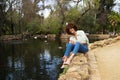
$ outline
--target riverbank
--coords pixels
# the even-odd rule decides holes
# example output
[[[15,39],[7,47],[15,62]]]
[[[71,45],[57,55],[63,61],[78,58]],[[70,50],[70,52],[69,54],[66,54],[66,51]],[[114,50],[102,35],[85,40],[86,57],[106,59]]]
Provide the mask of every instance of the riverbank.
[[[9,35],[4,35],[0,36],[0,40],[14,40],[25,39],[32,38],[36,39],[40,38],[45,39],[43,38],[54,39],[58,36],[55,34],[40,34],[32,35],[28,33],[25,33],[23,34]],[[117,35],[110,36],[112,35],[106,34],[90,34],[88,35],[87,35],[89,39],[100,40],[107,39],[111,37],[115,37]],[[61,34],[60,39],[62,40],[66,40],[71,36],[66,34],[65,34]]]
[[[120,72],[119,70],[117,71],[118,70],[120,66],[118,65],[118,66],[118,68],[114,67],[117,66],[118,63],[119,64],[119,59],[120,59],[116,51],[117,50],[118,52],[120,45],[120,36],[119,36],[115,38],[110,38],[105,40],[97,41],[93,43],[91,43],[89,47],[90,47],[90,51],[87,54],[87,55],[80,54],[76,55],[69,66],[67,66],[68,70],[67,69],[66,73],[60,75],[59,79],[57,80],[120,80],[119,76]],[[114,65],[114,66],[111,65],[115,64]],[[119,46],[118,44],[119,42]],[[113,46],[114,44],[114,48]],[[106,59],[107,57],[107,61]]]
[[[37,35],[23,34],[19,34],[15,35],[4,35],[0,36],[0,40],[6,41],[10,40],[14,40],[25,39],[30,39],[28,38],[36,39],[40,38],[43,39],[47,39],[45,38],[49,39],[53,39],[53,41],[56,37],[56,35],[54,34],[46,34],[48,35],[43,34]]]

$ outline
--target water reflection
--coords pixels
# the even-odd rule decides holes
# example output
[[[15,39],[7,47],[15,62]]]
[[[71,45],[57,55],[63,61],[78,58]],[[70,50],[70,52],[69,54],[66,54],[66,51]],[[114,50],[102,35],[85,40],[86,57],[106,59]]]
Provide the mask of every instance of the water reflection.
[[[63,49],[59,49],[59,46],[65,47],[63,42],[61,45],[58,41],[50,41],[44,42],[44,40],[28,40],[26,41],[14,41],[0,42],[0,80],[56,80],[58,79],[60,66],[62,61],[61,62],[61,58],[64,52],[63,47]]]
[[[51,57],[49,50],[45,49],[43,54],[40,54],[40,66],[41,64],[40,69],[44,71],[41,71],[40,75],[41,74],[44,75],[44,74],[48,75],[48,79],[53,80],[57,79],[59,73],[57,68],[59,68],[57,66],[61,64],[61,59],[60,58],[55,56],[53,57]],[[45,69],[46,70],[44,70],[44,69]]]

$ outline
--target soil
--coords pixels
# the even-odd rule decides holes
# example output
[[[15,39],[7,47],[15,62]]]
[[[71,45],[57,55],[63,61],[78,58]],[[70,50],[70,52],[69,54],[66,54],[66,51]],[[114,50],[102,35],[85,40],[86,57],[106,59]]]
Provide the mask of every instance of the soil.
[[[104,47],[98,48],[95,49],[94,52],[97,60],[99,72],[100,72],[101,80],[120,80],[120,40],[115,43],[113,43]]]

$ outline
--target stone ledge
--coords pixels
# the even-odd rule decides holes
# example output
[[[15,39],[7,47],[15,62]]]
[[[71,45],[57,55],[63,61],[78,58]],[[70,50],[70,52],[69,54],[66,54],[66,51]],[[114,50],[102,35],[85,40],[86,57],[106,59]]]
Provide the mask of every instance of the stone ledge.
[[[58,80],[88,80],[89,76],[89,75],[88,71],[89,73],[88,68],[88,63],[87,58],[83,55],[85,54],[82,54],[78,53],[73,59],[71,63],[68,67],[69,67],[66,73],[66,74],[60,76]]]
[[[88,55],[88,59],[89,69],[89,80],[101,80],[100,73],[99,72],[97,63],[94,53],[91,52],[93,51],[89,51]]]

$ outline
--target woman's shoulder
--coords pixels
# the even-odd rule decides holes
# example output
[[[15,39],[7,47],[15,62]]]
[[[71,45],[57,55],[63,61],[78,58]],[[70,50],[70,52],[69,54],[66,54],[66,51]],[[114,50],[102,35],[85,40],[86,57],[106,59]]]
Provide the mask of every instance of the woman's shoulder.
[[[77,33],[84,33],[84,31],[82,30],[77,30]]]

